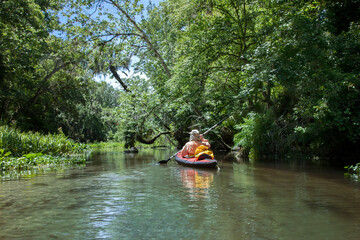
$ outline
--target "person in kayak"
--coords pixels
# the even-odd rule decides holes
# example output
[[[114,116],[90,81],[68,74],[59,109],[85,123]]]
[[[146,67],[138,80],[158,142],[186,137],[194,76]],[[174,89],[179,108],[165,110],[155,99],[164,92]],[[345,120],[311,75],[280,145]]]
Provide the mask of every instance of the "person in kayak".
[[[190,132],[190,138],[189,142],[187,142],[181,151],[181,156],[185,157],[194,157],[196,149],[200,146],[202,145],[208,147],[206,148],[210,148],[211,146],[208,140],[204,138],[202,134],[200,134],[198,130],[195,129]]]

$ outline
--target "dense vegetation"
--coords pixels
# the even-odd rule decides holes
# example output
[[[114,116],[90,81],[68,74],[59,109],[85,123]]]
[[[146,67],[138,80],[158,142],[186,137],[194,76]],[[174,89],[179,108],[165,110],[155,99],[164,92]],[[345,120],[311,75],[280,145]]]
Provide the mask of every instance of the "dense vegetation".
[[[0,120],[2,125],[10,125],[22,130],[55,133],[60,126],[66,136],[81,142],[108,141],[124,141],[126,147],[133,147],[136,142],[181,145],[187,140],[189,130],[195,127],[203,131],[227,115],[233,115],[222,126],[208,135],[215,148],[228,149],[239,144],[255,156],[280,155],[295,151],[326,157],[359,155],[360,129],[360,0],[320,1],[256,0],[164,0],[158,5],[144,5],[138,0],[3,0],[0,4]],[[103,82],[94,81],[99,76],[111,77],[119,82],[118,90]]]
[[[85,162],[90,149],[84,144],[75,142],[67,138],[63,133],[43,135],[38,133],[31,133],[33,132],[24,133],[12,128],[6,127],[0,127],[0,173],[16,170],[18,171],[52,167],[61,165],[80,164]]]

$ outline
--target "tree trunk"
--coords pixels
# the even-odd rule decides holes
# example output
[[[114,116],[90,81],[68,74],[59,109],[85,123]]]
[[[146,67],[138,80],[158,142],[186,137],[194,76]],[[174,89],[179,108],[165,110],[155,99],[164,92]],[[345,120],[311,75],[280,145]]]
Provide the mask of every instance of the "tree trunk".
[[[167,131],[166,132],[162,132],[158,134],[151,139],[150,140],[146,140],[141,136],[143,135],[136,134],[136,140],[140,142],[140,143],[147,144],[153,144],[156,140],[158,138],[162,135],[165,134],[169,134],[172,132]]]

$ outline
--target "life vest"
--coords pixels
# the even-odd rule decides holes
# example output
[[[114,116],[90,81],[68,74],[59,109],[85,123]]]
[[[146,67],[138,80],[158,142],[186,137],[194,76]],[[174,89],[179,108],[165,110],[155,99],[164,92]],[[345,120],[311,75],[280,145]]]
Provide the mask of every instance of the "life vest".
[[[212,151],[207,147],[203,145],[202,145],[198,147],[197,147],[195,151],[195,156],[196,160],[201,160],[207,158],[209,158],[214,159],[214,155]]]

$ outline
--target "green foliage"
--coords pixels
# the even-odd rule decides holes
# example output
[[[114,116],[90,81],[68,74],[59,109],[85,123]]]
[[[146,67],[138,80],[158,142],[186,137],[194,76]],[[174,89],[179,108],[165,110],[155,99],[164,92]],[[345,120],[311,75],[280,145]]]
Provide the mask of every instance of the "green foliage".
[[[124,148],[124,143],[122,142],[116,142],[108,141],[106,142],[102,142],[92,143],[88,145],[93,149],[94,148]]]
[[[86,158],[82,156],[76,156],[72,157],[66,156],[59,156],[43,155],[40,153],[35,154],[31,153],[18,158],[12,158],[0,159],[0,170],[3,175],[5,172],[16,171],[30,170],[44,168],[57,168],[61,166],[67,166],[77,164],[83,164],[86,162]]]
[[[346,166],[343,168],[347,170],[347,173],[343,174],[346,176],[344,177],[349,177],[355,180],[355,181],[359,181],[360,173],[360,163],[356,163],[356,164]]]
[[[326,11],[324,11],[324,15],[326,18],[326,25],[328,30],[332,33],[336,35],[343,33],[348,31],[352,23],[359,21],[360,17],[360,2],[356,0],[343,0],[341,1],[326,1]]]
[[[254,142],[259,145],[256,149],[264,154],[268,153],[272,145],[280,145],[279,140],[286,150],[296,150],[322,156],[332,157],[342,155],[346,152],[351,156],[359,152],[355,146],[359,141],[359,123],[358,58],[359,46],[358,23],[349,24],[347,31],[335,36],[326,31],[327,24],[331,19],[322,20],[322,8],[331,6],[313,2],[291,2],[274,5],[269,0],[268,10],[261,12],[257,26],[260,32],[266,33],[266,38],[262,37],[262,41],[256,45],[249,58],[250,62],[244,69],[244,73],[247,77],[243,88],[239,97],[246,98],[249,103],[245,109],[249,107],[262,116],[266,116],[266,109],[272,107],[276,124],[273,133],[274,139],[267,139],[266,143],[268,147],[262,148],[259,142],[259,132],[266,136],[270,128],[265,128],[257,132],[258,120],[267,118],[258,116],[252,117],[245,121],[245,127],[240,129],[246,132],[237,134],[236,142],[254,147]]]
[[[11,155],[11,153],[12,152],[8,151],[6,153],[4,149],[0,149],[0,160],[3,160],[7,157]]]
[[[257,159],[265,154],[269,154],[274,155],[281,154],[285,152],[284,146],[284,142],[285,142],[282,138],[280,129],[276,123],[276,119],[274,114],[272,110],[269,110],[262,114],[252,112],[248,114],[247,118],[245,118],[243,123],[235,126],[236,129],[240,131],[239,133],[235,134],[234,139],[235,145],[244,147],[245,149],[249,149],[252,158]]]
[[[348,173],[350,174],[354,174],[358,176],[360,175],[360,163],[357,163],[353,165],[346,166],[343,168],[347,169]]]
[[[116,130],[116,121],[114,118],[115,106],[117,106],[118,95],[118,91],[104,82],[98,83],[94,81],[89,81],[87,87],[83,89],[82,94],[79,98],[80,101],[74,102],[70,102],[66,105],[63,105],[61,110],[58,114],[56,119],[66,135],[82,142],[86,142],[105,141],[109,139],[109,134]]]
[[[73,38],[61,38],[64,34],[64,27],[59,24],[59,13],[64,12],[58,1],[47,0],[41,1],[29,0],[31,1],[6,1],[1,2],[0,9],[0,67],[0,119],[5,124],[11,124],[24,131],[39,131],[47,133],[56,133],[58,128],[62,127],[64,132],[74,139],[82,141],[97,141],[106,140],[108,132],[114,129],[114,122],[104,118],[110,115],[107,108],[113,107],[116,102],[116,91],[105,84],[98,84],[93,80],[88,67],[91,60],[87,43],[81,39]]]
[[[224,116],[230,114],[235,118],[208,135],[215,148],[233,144],[232,136],[236,144],[251,149],[253,155],[283,154],[294,150],[322,156],[334,156],[345,152],[360,153],[357,147],[360,141],[360,96],[359,92],[360,60],[359,2],[354,0],[334,1],[297,1],[171,0],[163,1],[157,6],[151,5],[146,8],[138,1],[63,0],[59,3],[55,1],[3,1],[0,7],[0,65],[1,69],[0,121],[6,124],[14,124],[21,129],[54,133],[61,127],[66,135],[83,142],[91,142],[111,140],[124,142],[126,147],[133,147],[139,137],[148,139],[160,132],[172,130],[172,139],[181,145],[187,140],[189,129],[196,128],[203,131]],[[109,70],[109,66],[128,77],[120,77],[125,91],[114,89],[103,83],[95,83],[94,75],[112,76]],[[14,136],[9,140],[18,145],[19,140]],[[61,25],[57,20],[61,13]],[[143,78],[135,74],[146,74]]]
[[[0,98],[0,116],[2,120],[9,121],[17,117],[17,111],[23,108],[32,97],[30,91],[36,91],[37,84],[43,76],[39,75],[37,71],[39,65],[50,53],[49,42],[52,41],[49,33],[53,28],[56,19],[55,12],[56,4],[52,4],[51,0],[44,1],[24,0],[11,1],[6,0],[1,2],[0,7],[0,76],[0,87],[1,91]]]
[[[52,166],[65,165],[83,163],[86,161],[86,152],[90,151],[90,149],[87,145],[78,143],[68,139],[63,133],[57,134],[42,135],[38,133],[31,133],[33,132],[24,133],[12,128],[5,126],[0,126],[0,167],[1,171],[22,170],[47,167]]]
[[[70,140],[63,134],[53,134],[43,135],[37,132],[33,133],[34,132],[23,133],[16,129],[5,126],[0,126],[0,149],[2,149],[6,152],[11,152],[12,156],[19,157],[31,153],[41,153],[45,155],[49,155],[58,156],[64,155],[77,154],[82,153],[87,150],[87,146],[85,144],[77,143],[74,141]]]
[[[356,173],[358,176],[360,173],[360,163],[356,163],[355,165],[345,166],[344,168],[348,170],[349,173]]]

